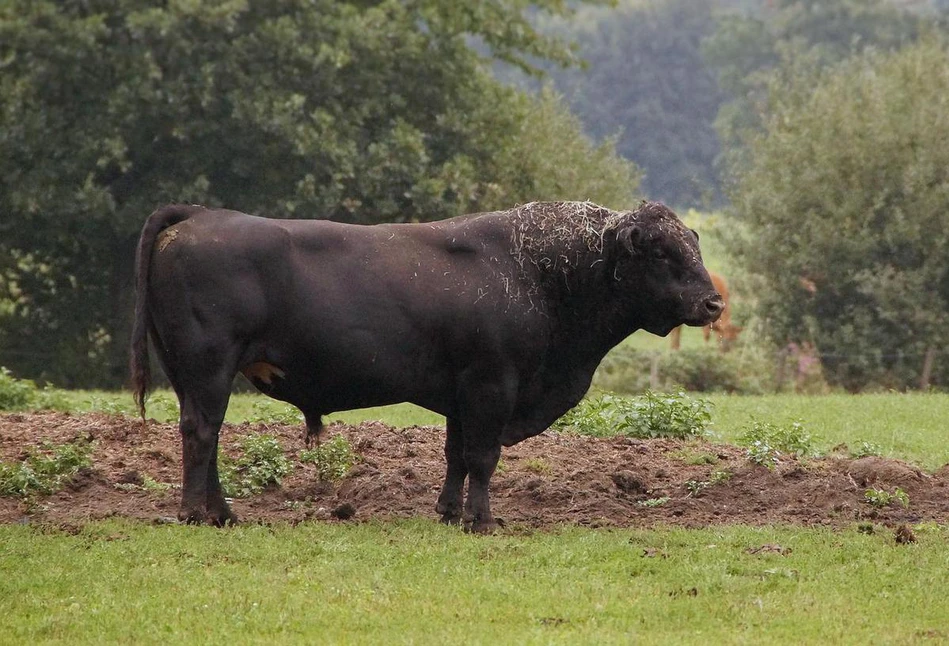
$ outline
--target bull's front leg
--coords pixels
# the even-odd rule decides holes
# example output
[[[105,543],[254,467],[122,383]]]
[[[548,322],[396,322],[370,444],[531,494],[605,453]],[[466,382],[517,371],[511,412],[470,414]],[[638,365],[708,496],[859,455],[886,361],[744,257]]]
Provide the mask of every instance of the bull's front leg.
[[[441,522],[448,524],[460,524],[462,520],[463,498],[464,483],[468,473],[465,460],[463,435],[461,425],[454,418],[447,418],[446,425],[445,455],[447,466],[446,477],[436,505],[436,511],[441,514]]]
[[[472,428],[470,434],[466,426],[465,435],[464,458],[469,478],[468,494],[464,509],[464,521],[466,530],[476,533],[491,533],[501,526],[493,516],[490,507],[489,488],[490,480],[497,466],[501,451],[501,445],[498,432],[493,429]]]
[[[458,401],[464,463],[468,478],[468,491],[464,506],[463,519],[466,530],[477,533],[491,533],[500,526],[490,510],[489,489],[490,480],[497,466],[501,451],[501,434],[511,416],[518,390],[518,380],[514,368],[505,365],[501,356],[485,358],[484,363],[465,372],[459,382]]]

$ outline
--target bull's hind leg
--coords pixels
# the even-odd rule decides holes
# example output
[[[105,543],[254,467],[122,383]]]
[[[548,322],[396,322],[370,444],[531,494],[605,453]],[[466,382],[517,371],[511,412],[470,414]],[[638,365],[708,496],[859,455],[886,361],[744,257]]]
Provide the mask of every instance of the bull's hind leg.
[[[207,522],[219,526],[238,521],[224,499],[219,478],[217,464],[218,440],[229,398],[230,384],[233,375],[227,376],[223,373],[208,379],[199,387],[192,389],[179,389],[181,416],[179,428],[182,440],[183,480],[181,505],[178,516],[180,520],[191,523]]]
[[[454,419],[448,417],[446,425],[445,457],[447,464],[446,477],[436,505],[436,511],[441,514],[441,522],[448,524],[460,524],[462,519],[464,483],[468,473],[464,455],[464,443],[461,425]]]

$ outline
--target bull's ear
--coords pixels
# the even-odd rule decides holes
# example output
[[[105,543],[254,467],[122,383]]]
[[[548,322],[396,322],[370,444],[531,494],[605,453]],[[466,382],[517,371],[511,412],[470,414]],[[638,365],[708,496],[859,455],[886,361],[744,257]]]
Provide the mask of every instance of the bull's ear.
[[[643,246],[645,235],[641,226],[637,223],[631,223],[619,229],[617,233],[617,239],[630,254],[635,254],[641,251]]]

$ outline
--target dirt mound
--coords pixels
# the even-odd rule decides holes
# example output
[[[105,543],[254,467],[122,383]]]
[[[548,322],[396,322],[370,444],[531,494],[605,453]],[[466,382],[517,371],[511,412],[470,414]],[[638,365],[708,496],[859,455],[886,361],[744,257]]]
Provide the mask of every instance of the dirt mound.
[[[510,526],[543,527],[564,523],[597,526],[643,526],[666,524],[692,527],[728,523],[764,524],[773,523],[844,526],[865,521],[894,525],[926,521],[949,522],[949,467],[930,475],[899,461],[876,457],[855,459],[836,457],[782,463],[772,470],[750,463],[740,448],[701,441],[606,439],[558,435],[548,432],[503,451],[501,464],[492,484],[494,512]],[[94,440],[91,468],[81,470],[61,492],[27,501],[11,497],[0,497],[0,522],[74,523],[116,515],[162,522],[176,517],[181,454],[176,426],[97,414],[36,413],[0,415],[0,461],[23,460],[31,447],[83,438]],[[314,465],[300,463],[297,457],[304,444],[304,427],[263,424],[225,425],[220,443],[233,456],[237,438],[254,433],[276,434],[295,468],[282,484],[251,498],[234,500],[233,508],[244,522],[323,520],[333,522],[389,517],[436,517],[434,505],[444,475],[443,430],[435,427],[394,428],[371,421],[357,426],[331,425],[328,433],[345,435],[361,458],[346,478],[336,485],[318,480]],[[899,486],[909,497],[908,508],[898,503],[875,508],[863,496],[869,486],[893,492]]]

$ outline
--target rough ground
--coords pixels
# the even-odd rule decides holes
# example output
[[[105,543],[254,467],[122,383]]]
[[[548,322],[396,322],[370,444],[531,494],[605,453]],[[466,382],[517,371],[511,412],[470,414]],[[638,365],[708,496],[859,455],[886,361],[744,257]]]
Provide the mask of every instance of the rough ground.
[[[722,523],[828,525],[840,527],[866,522],[894,525],[930,521],[949,523],[949,464],[930,474],[902,461],[873,457],[855,459],[834,455],[820,459],[783,463],[773,470],[751,464],[739,448],[700,441],[601,439],[547,433],[502,451],[502,465],[493,480],[493,509],[509,528],[542,528],[564,523],[592,526],[648,526],[660,524],[696,527]],[[180,450],[176,426],[152,421],[144,428],[138,420],[100,414],[43,413],[0,415],[0,460],[7,462],[25,458],[25,451],[46,441],[60,444],[82,436],[94,440],[93,466],[79,473],[63,491],[29,501],[0,496],[0,522],[74,523],[116,515],[161,522],[177,515]],[[433,427],[392,428],[380,423],[365,423],[358,426],[331,425],[329,434],[342,433],[354,446],[362,460],[338,486],[318,481],[313,464],[301,464],[296,456],[304,446],[302,426],[258,424],[225,425],[221,444],[232,456],[234,442],[244,434],[264,433],[276,434],[295,468],[282,484],[252,498],[235,500],[232,506],[243,522],[306,521],[338,522],[354,510],[351,522],[384,517],[435,517],[434,506],[445,468],[442,452],[444,430]],[[909,495],[909,508],[893,505],[878,510],[864,500],[866,488],[902,489]],[[145,476],[176,486],[164,491],[147,491],[139,486]],[[659,507],[640,504],[664,496],[670,499]],[[728,479],[708,484],[721,470],[732,474]],[[712,464],[693,464],[702,455]]]

